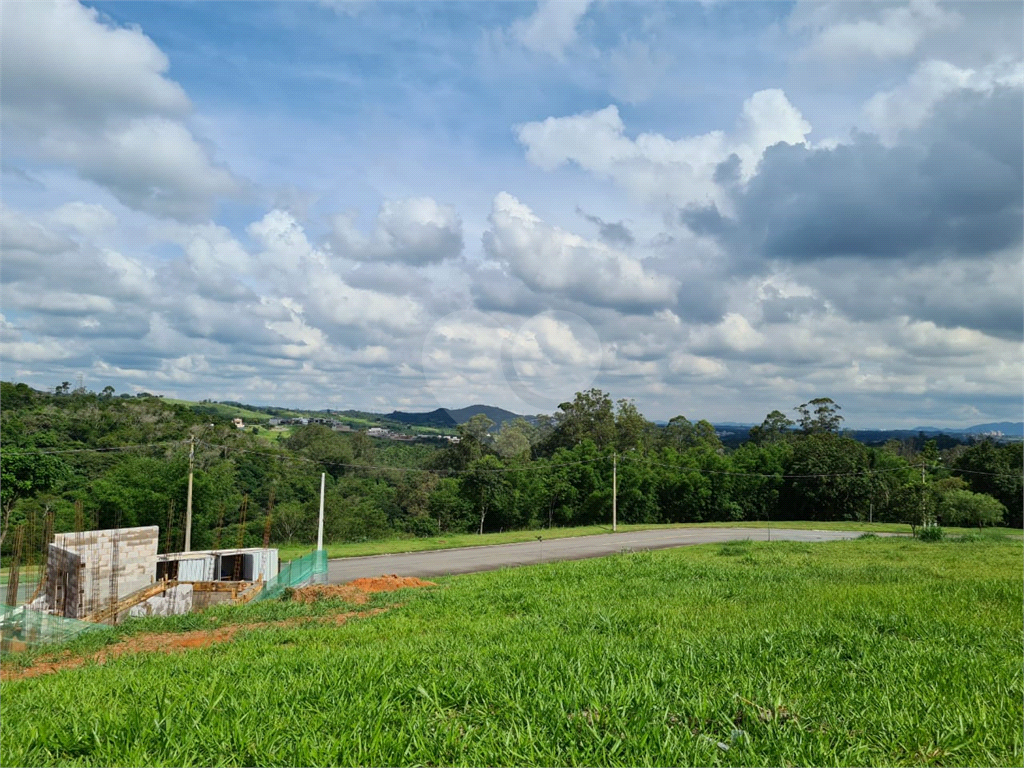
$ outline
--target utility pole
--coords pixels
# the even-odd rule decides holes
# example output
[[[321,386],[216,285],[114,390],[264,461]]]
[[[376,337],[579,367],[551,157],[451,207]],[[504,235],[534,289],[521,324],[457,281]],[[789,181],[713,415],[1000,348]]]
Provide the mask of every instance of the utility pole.
[[[317,544],[317,550],[323,550],[324,511],[325,477],[325,473],[322,473],[321,478],[320,494],[319,517]]]
[[[196,439],[194,435],[190,437],[189,468],[187,495],[187,502],[184,547],[184,552],[190,552],[191,543],[192,510],[193,488],[194,458]]]
[[[920,506],[921,506],[921,523],[923,527],[929,522],[925,520],[925,465],[922,459],[921,470],[921,480],[922,486]]]
[[[613,451],[613,488],[612,511],[612,516],[613,532],[617,531],[617,453]]]

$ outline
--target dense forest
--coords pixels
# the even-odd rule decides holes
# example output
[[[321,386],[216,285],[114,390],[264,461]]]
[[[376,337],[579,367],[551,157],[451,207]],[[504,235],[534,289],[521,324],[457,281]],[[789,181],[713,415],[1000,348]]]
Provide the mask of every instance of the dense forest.
[[[171,550],[181,546],[190,452],[194,447],[193,548],[261,544],[267,531],[274,542],[312,542],[315,538],[321,472],[326,473],[326,539],[334,541],[593,524],[610,521],[613,464],[617,472],[618,521],[626,523],[764,520],[866,520],[1022,527],[1022,446],[985,440],[940,450],[935,443],[892,442],[871,448],[844,435],[839,405],[824,397],[794,408],[793,419],[775,410],[735,449],[724,447],[711,424],[678,416],[662,427],[647,420],[632,403],[595,389],[582,393],[536,423],[516,419],[494,433],[486,416],[478,415],[458,427],[459,443],[389,441],[315,424],[296,428],[281,442],[233,427],[227,418],[155,397],[115,397],[112,390],[39,392],[23,384],[0,383],[0,453],[3,553],[8,554],[19,526],[28,546],[40,546],[47,517],[57,531],[156,524]]]

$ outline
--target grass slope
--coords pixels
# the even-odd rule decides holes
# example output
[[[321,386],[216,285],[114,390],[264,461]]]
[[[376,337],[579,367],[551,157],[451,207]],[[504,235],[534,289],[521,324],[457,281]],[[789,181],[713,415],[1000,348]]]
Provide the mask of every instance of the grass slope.
[[[732,543],[507,570],[441,580],[439,589],[402,592],[376,599],[393,610],[339,627],[316,625],[255,629],[227,644],[176,655],[142,655],[1,685],[0,763],[16,765],[1020,765],[1022,761],[1022,549],[1020,541],[1000,540],[933,543],[877,538],[827,543]],[[237,614],[252,621],[325,608],[268,603],[241,608]],[[139,626],[187,630],[210,619],[203,615],[139,622]]]

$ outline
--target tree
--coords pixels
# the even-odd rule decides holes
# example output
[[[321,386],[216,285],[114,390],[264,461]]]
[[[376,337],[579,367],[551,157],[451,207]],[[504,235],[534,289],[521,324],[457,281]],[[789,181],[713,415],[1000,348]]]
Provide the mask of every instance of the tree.
[[[108,399],[114,395],[115,391],[114,387],[107,385],[103,389],[100,394],[101,398]]]
[[[10,520],[15,504],[20,500],[51,488],[70,474],[70,468],[60,459],[48,454],[32,453],[8,453],[0,457],[0,512],[2,519],[0,526],[0,546],[4,541],[8,531]]]
[[[63,381],[60,385],[55,386],[55,394],[60,395],[66,395],[70,393],[71,383],[67,381]]]
[[[803,435],[795,442],[792,459],[786,473],[792,476],[787,481],[781,506],[784,516],[797,519],[826,520],[857,520],[871,500],[871,483],[866,473],[869,468],[868,449],[857,441],[828,432]]]
[[[655,429],[655,425],[647,420],[638,410],[633,400],[621,399],[617,401],[617,411],[615,415],[616,438],[615,443],[618,450],[623,451],[634,449],[645,454],[650,446]]]
[[[1008,526],[1018,528],[1024,526],[1024,455],[1019,444],[1000,445],[990,440],[983,440],[968,448],[954,460],[954,469],[963,471],[965,478],[974,492],[987,494],[998,500],[1007,510],[1006,522]]]
[[[977,525],[980,531],[986,525],[997,525],[1003,521],[1006,510],[1003,504],[987,494],[974,493],[966,490],[954,490],[945,494],[940,504],[939,513],[945,523],[959,523],[967,525]]]
[[[840,429],[843,417],[837,413],[842,408],[830,398],[816,398],[807,403],[802,404],[795,409],[800,414],[799,423],[804,433],[809,434],[838,433]]]
[[[470,463],[469,473],[463,477],[463,489],[468,499],[477,504],[480,516],[479,521],[479,533],[483,534],[487,514],[506,501],[505,497],[507,489],[506,480],[502,471],[504,467],[499,459],[492,455],[486,455]]]
[[[276,505],[273,511],[272,526],[276,541],[285,541],[289,545],[300,531],[307,531],[311,527],[309,523],[311,519],[301,503],[294,501],[290,501]]]
[[[611,396],[596,387],[586,392],[577,392],[574,401],[561,403],[554,417],[555,427],[552,437],[553,443],[552,448],[564,447],[571,448],[581,443],[586,439],[592,440],[599,450],[612,445],[616,435],[616,427]]]
[[[781,441],[788,437],[795,423],[778,410],[772,410],[766,417],[760,426],[753,427],[750,431],[751,440],[757,445],[764,445]]]
[[[489,442],[489,431],[496,423],[482,413],[478,413],[473,416],[467,421],[458,427],[458,431],[461,441],[474,442],[482,447]]]
[[[928,487],[921,483],[909,483],[898,488],[892,495],[884,512],[885,518],[893,522],[901,522],[910,525],[915,536],[917,528],[926,524],[932,520],[935,508],[935,495],[929,492]]]
[[[531,446],[527,430],[521,425],[525,424],[529,426],[523,419],[516,419],[516,421],[504,424],[495,441],[495,449],[500,456],[506,459],[529,459]]]
[[[473,516],[474,508],[472,502],[462,495],[460,482],[453,478],[441,478],[428,499],[428,509],[432,519],[437,519],[439,531],[470,532],[473,528]]]

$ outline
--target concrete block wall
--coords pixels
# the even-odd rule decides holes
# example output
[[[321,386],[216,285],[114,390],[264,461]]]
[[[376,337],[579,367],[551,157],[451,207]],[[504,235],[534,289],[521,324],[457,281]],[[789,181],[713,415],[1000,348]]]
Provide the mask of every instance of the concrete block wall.
[[[81,585],[85,609],[89,611],[102,607],[109,601],[112,573],[116,578],[117,600],[153,582],[155,578],[157,552],[159,543],[159,526],[140,527],[57,534],[54,538],[54,544],[80,556],[83,564]],[[117,567],[114,568],[115,547]]]

